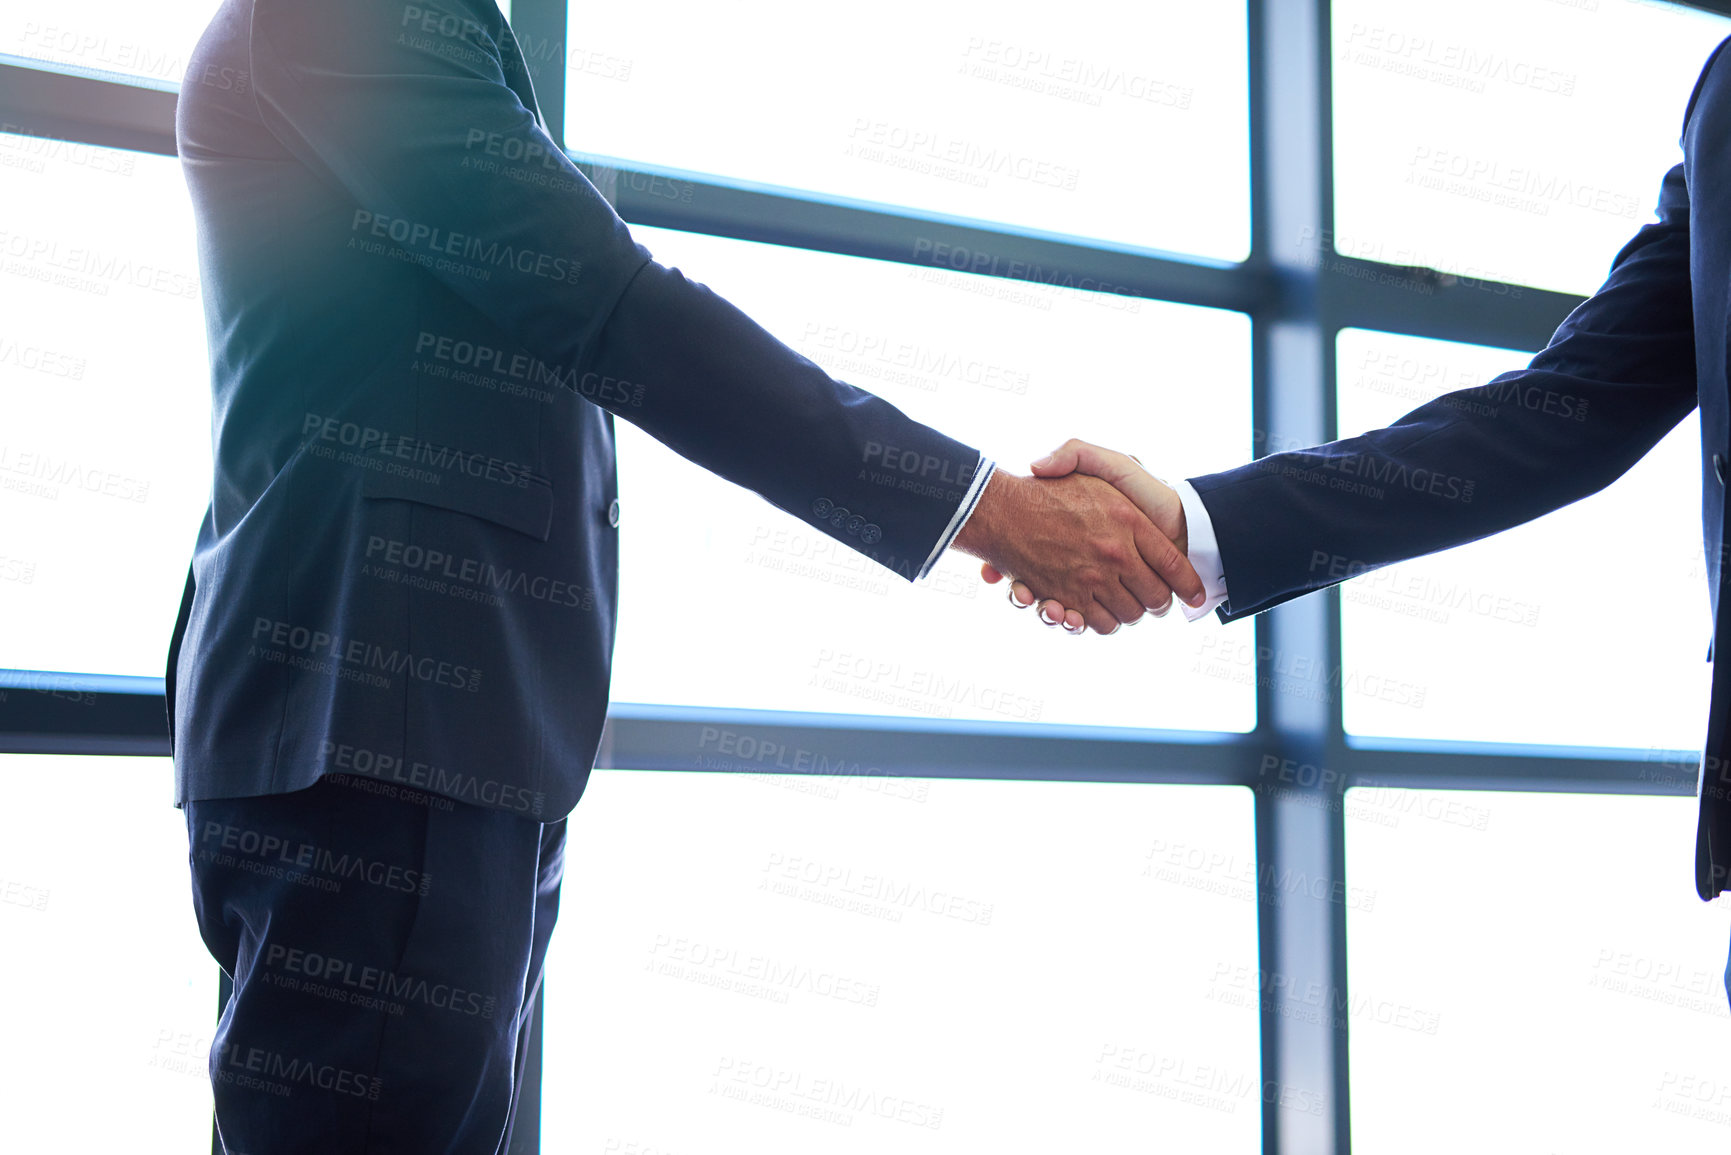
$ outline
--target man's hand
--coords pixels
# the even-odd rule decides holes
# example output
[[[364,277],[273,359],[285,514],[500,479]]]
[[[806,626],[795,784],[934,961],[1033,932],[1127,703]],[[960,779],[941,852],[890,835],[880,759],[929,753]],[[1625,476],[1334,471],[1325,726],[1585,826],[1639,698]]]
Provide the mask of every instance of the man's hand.
[[[1036,592],[1061,607],[1053,624],[1070,618],[1072,632],[1079,632],[1084,624],[1105,635],[1114,632],[1120,624],[1137,621],[1148,608],[1164,614],[1175,590],[1190,604],[1200,604],[1204,585],[1184,555],[1183,546],[1158,528],[1107,481],[1078,470],[1075,461],[1060,468],[1062,451],[1036,466],[1036,473],[1050,474],[1050,480],[1020,478],[1001,471],[995,473],[954,546],[983,560],[996,581],[1010,575],[1020,589]],[[1182,511],[1177,526],[1182,534]]]
[[[1108,450],[1074,438],[1032,466],[1035,477],[1049,480],[1085,474],[1108,482],[1136,504],[1154,526],[1181,554],[1187,550],[1187,532],[1182,504],[1176,492],[1147,472],[1134,457]],[[1052,589],[1044,589],[1039,615],[1049,625],[1063,624],[1073,634],[1095,623]],[[1015,577],[1010,597],[1022,608],[1034,603],[1038,586],[988,561],[982,567],[982,579],[993,584],[1008,576]],[[1156,569],[1189,605],[1200,605],[1203,599],[1200,580],[1192,587],[1180,580],[1183,571],[1196,578],[1186,558],[1180,571],[1170,570],[1150,559]],[[1160,604],[1146,603],[1156,616],[1163,616],[1169,608],[1169,600]]]

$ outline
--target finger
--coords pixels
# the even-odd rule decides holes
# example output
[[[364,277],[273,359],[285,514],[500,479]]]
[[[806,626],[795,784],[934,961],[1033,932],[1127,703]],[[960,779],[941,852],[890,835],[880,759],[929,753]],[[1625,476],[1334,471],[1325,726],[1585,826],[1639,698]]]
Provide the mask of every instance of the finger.
[[[981,570],[981,576],[983,581],[988,584],[996,584],[1002,580],[1004,576],[997,568],[989,563],[982,563]]]
[[[1151,521],[1159,531],[1175,541],[1181,553],[1187,544],[1184,520],[1182,501],[1175,490],[1139,468],[1106,478]]]
[[[1095,603],[1111,615],[1116,622],[1125,623],[1136,620],[1145,614],[1146,606],[1132,594],[1121,582],[1108,580],[1109,584],[1093,593]]]
[[[1020,581],[1014,581],[1011,587],[1011,599],[1019,608],[1026,608],[1034,604],[1036,600],[1034,593],[1030,588]]]
[[[1070,632],[1074,633],[1082,631],[1085,627],[1085,619],[1079,610],[1069,610],[1065,616],[1064,626]]]
[[[1080,622],[1080,615],[1075,610],[1067,610],[1065,606],[1055,599],[1045,599],[1040,604],[1039,608],[1042,619],[1049,625],[1062,625],[1068,620],[1073,618]]]
[[[1206,598],[1204,584],[1187,557],[1170,539],[1151,526],[1137,526],[1135,532],[1135,539],[1138,551],[1149,568],[1172,590],[1191,607],[1200,606]]]
[[[1120,580],[1129,594],[1150,612],[1162,617],[1170,607],[1172,596],[1171,587],[1145,567],[1136,567],[1135,572],[1121,575]]]
[[[1081,612],[1088,628],[1101,635],[1109,635],[1117,630],[1122,620],[1096,598]]]

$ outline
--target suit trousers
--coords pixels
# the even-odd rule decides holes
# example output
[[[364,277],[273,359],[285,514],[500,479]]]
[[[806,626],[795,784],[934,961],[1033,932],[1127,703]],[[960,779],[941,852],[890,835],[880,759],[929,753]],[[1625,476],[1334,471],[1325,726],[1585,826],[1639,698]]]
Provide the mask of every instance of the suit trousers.
[[[186,802],[195,913],[203,941],[234,984],[213,1040],[210,1065],[219,1136],[229,1155],[498,1155],[509,1143],[547,944],[557,916],[566,822],[548,823],[363,778],[334,775],[293,793]]]

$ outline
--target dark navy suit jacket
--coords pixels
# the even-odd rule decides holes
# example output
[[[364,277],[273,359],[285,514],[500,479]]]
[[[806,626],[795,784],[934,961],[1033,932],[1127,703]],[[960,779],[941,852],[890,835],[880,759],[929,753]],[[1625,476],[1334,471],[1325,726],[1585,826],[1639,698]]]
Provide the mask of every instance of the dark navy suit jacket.
[[[365,775],[551,821],[570,811],[586,783],[607,705],[617,586],[617,503],[612,415],[624,417],[693,460],[913,580],[958,526],[988,469],[978,452],[910,419],[875,396],[835,381],[702,286],[656,263],[545,132],[518,43],[490,0],[226,0],[203,37],[183,84],[176,133],[196,213],[212,370],[215,476],[169,655],[167,682],[178,801],[294,791],[333,771]],[[698,493],[685,513],[694,528],[706,516]]]
[[[1702,507],[1716,650],[1727,652],[1725,605],[1720,598],[1726,506],[1725,463],[1731,452],[1731,404],[1727,383],[1728,306],[1731,294],[1731,59],[1722,43],[1707,63],[1686,111],[1682,141],[1686,159],[1662,179],[1656,223],[1644,226],[1617,256],[1605,284],[1569,316],[1527,368],[1421,406],[1387,428],[1319,447],[1273,454],[1242,468],[1192,479],[1216,529],[1230,600],[1219,609],[1224,621],[1254,614],[1354,573],[1482,538],[1574,502],[1611,484],[1699,405],[1703,446]],[[1731,674],[1716,667],[1699,786],[1696,887],[1704,899],[1727,889],[1731,860]],[[1624,527],[1607,528],[1605,577],[1620,583],[1637,554]]]

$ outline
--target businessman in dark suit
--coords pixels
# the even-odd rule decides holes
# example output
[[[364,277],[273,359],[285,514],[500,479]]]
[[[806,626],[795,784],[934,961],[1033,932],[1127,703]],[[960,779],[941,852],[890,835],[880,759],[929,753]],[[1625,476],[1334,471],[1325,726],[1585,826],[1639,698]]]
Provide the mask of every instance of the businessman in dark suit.
[[[1616,257],[1604,285],[1570,315],[1526,368],[1422,405],[1387,428],[1317,447],[1273,454],[1246,466],[1166,486],[1123,455],[1073,441],[1034,469],[1042,478],[1082,471],[1117,481],[1168,533],[1187,535],[1190,553],[1222,622],[1237,620],[1371,569],[1479,539],[1587,497],[1620,477],[1697,406],[1701,411],[1703,528],[1716,651],[1724,652],[1729,615],[1720,590],[1725,551],[1727,458],[1731,456],[1731,396],[1727,376],[1727,342],[1731,335],[1731,57],[1726,41],[1710,56],[1686,108],[1682,138],[1685,160],[1662,178],[1656,222],[1643,227]],[[1731,671],[1715,667],[1700,774],[1695,880],[1704,901],[1731,886]],[[1017,604],[1030,604],[1042,591],[1032,581],[1012,587]],[[1064,600],[1054,595],[1041,606],[1050,621],[1066,619]],[[1083,621],[1070,614],[1067,626],[1079,632]]]
[[[1104,631],[1203,590],[1181,551],[1108,483],[1084,476],[1046,483],[1000,473],[977,451],[824,374],[704,287],[655,262],[545,132],[520,48],[492,0],[226,0],[195,51],[179,100],[177,140],[196,211],[212,370],[215,474],[168,657],[167,685],[178,800],[187,817],[196,916],[205,942],[235,983],[210,1056],[220,1138],[231,1152],[493,1152],[506,1146],[544,953],[557,909],[566,816],[582,794],[605,715],[614,624],[619,519],[611,419],[616,415],[913,582],[952,544],[1041,584]]]

